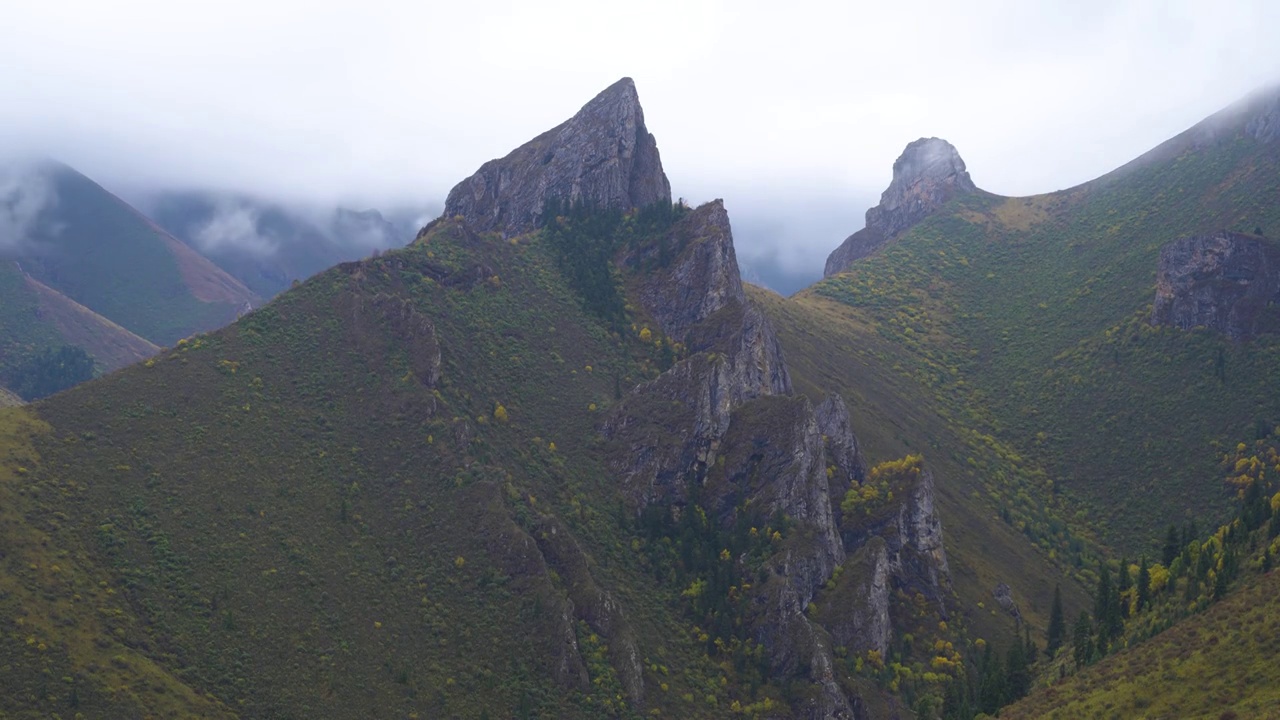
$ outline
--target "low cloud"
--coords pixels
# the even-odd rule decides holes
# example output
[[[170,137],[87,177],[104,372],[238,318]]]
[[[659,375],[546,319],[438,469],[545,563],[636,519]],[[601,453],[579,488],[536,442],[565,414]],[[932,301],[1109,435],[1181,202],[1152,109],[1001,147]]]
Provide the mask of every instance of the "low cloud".
[[[36,241],[38,232],[50,232],[57,229],[46,223],[42,228],[41,221],[47,217],[47,212],[57,205],[58,198],[55,186],[47,173],[37,166],[28,164],[0,165],[0,252],[11,254],[25,251]]]
[[[214,253],[238,250],[262,257],[273,255],[279,247],[274,239],[259,232],[259,211],[254,207],[231,200],[222,200],[215,203],[213,216],[192,233],[192,238],[201,251],[208,253]]]

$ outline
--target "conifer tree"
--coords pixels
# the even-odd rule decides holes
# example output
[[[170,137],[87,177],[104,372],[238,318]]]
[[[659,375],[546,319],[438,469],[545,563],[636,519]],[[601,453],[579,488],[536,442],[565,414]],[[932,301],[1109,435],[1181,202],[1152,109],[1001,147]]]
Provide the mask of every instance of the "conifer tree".
[[[1089,662],[1093,654],[1091,622],[1087,613],[1082,610],[1075,624],[1074,631],[1073,655],[1077,668],[1082,667]]]
[[[1141,560],[1137,583],[1137,610],[1140,611],[1150,606],[1150,573],[1147,560],[1144,555]]]
[[[1056,585],[1055,589],[1047,635],[1046,655],[1050,658],[1054,657],[1064,642],[1066,630],[1061,595],[1060,585]]]
[[[1179,535],[1175,524],[1170,524],[1162,551],[1162,563],[1166,568],[1171,567],[1174,560],[1180,553]]]

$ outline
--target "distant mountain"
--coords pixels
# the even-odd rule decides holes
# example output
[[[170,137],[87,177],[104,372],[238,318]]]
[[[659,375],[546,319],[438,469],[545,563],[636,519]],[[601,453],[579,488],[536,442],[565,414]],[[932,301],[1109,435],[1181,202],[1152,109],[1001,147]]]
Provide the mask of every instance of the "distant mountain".
[[[355,211],[342,208],[315,209],[279,203],[243,194],[188,191],[158,193],[144,197],[140,203],[157,222],[263,297],[271,297],[298,281],[339,263],[368,256],[372,252],[403,246],[412,240],[421,224],[422,212],[400,211],[388,218],[376,210]]]
[[[160,344],[171,344],[181,337],[221,326],[257,302],[257,297],[241,284],[151,222],[148,218],[85,176],[64,165],[46,161],[26,171],[30,182],[42,184],[47,194],[44,206],[37,210],[23,237],[11,242],[10,257],[22,263],[22,269],[34,279],[142,337]]]

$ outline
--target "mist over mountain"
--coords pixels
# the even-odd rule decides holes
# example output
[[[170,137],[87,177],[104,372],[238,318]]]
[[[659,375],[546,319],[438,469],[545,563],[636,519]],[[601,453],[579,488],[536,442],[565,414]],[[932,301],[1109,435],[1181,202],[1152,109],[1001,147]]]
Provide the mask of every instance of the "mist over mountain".
[[[143,194],[138,203],[156,222],[265,297],[272,296],[295,282],[341,262],[357,259],[378,251],[406,245],[434,213],[422,208],[396,208],[385,215],[377,209],[353,209],[302,203],[284,203],[244,194],[224,192],[180,191]]]

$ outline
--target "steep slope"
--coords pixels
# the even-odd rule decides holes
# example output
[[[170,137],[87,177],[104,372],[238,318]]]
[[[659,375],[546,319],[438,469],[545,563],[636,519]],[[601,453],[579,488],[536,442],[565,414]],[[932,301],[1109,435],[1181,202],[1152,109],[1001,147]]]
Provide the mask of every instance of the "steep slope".
[[[62,164],[44,163],[30,171],[28,180],[45,184],[48,196],[15,251],[24,271],[41,283],[150,342],[167,345],[184,336],[222,326],[257,301],[256,296],[240,283],[85,176]]]
[[[1076,188],[1030,198],[1002,198],[979,191],[960,194],[901,233],[895,241],[800,295],[810,301],[823,298],[849,306],[870,337],[884,338],[884,361],[918,394],[935,396],[953,424],[994,440],[1046,472],[1056,494],[1067,493],[1084,504],[1070,521],[1082,532],[1097,527],[1106,542],[1133,552],[1150,549],[1168,521],[1196,517],[1218,520],[1227,513],[1229,494],[1214,480],[1215,445],[1275,424],[1280,412],[1272,387],[1280,376],[1276,336],[1264,334],[1243,345],[1217,333],[1153,327],[1150,322],[1162,247],[1181,238],[1235,231],[1280,235],[1280,145],[1271,129],[1280,95],[1274,89],[1228,109],[1109,175]],[[1032,515],[1042,493],[1027,483],[1018,481],[993,497],[1010,523],[1035,527]]]
[[[39,282],[24,273],[19,262],[0,262],[0,377],[41,351],[68,345],[82,348],[94,358],[99,369],[108,372],[150,356],[158,350],[156,346]]]
[[[977,191],[957,150],[950,143],[936,137],[920,139],[909,144],[893,165],[892,182],[882,195],[880,203],[867,211],[865,227],[849,237],[829,255],[824,268],[824,277],[829,277],[845,270],[854,262],[871,254],[926,217],[940,209],[956,196]]]
[[[796,389],[816,402],[828,393],[839,393],[848,403],[852,427],[868,455],[885,459],[921,452],[941,480],[937,484],[938,512],[946,529],[949,565],[956,592],[971,614],[968,621],[972,634],[1004,645],[1020,629],[1009,612],[994,599],[996,587],[1008,584],[1019,615],[1040,638],[1047,627],[1054,586],[1061,584],[1066,606],[1073,613],[1089,604],[1085,589],[1070,575],[1077,574],[1076,559],[1090,546],[1089,537],[1074,534],[1058,518],[1069,514],[1065,504],[1056,499],[1037,468],[994,438],[977,433],[954,417],[928,386],[902,372],[905,361],[898,344],[880,334],[855,308],[806,293],[787,299],[766,290],[748,287],[748,295],[761,307],[778,331]],[[1002,514],[1015,495],[1027,498],[1020,514],[1021,529]]]
[[[6,389],[0,388],[0,408],[4,408],[17,406],[23,404],[23,400]]]
[[[669,183],[662,168],[656,142],[646,128],[634,82],[625,77],[597,95],[573,117],[501,158],[485,163],[477,173],[458,184],[448,193],[444,216],[464,215],[478,230],[497,230],[509,236],[536,229],[547,200],[556,199],[573,204],[585,204],[600,210],[629,210],[672,199]]]
[[[476,232],[466,216],[437,219],[407,248],[323,272],[221,331],[182,341],[160,356],[30,406],[0,413],[0,525],[8,549],[0,561],[0,662],[6,686],[0,709],[18,715],[349,717],[880,717],[943,692],[968,641],[950,584],[931,471],[916,457],[867,467],[846,406],[837,395],[813,402],[793,393],[785,358],[770,322],[745,296],[722,203],[691,209],[661,201],[624,215],[551,194],[559,213],[539,232],[513,236]],[[565,146],[591,150],[574,135]]]
[[[364,257],[375,251],[402,246],[410,240],[419,227],[389,221],[376,210],[358,212],[342,209],[323,211],[292,207],[245,195],[191,191],[159,193],[144,198],[141,205],[156,222],[262,297],[272,297],[290,286],[292,282],[305,279],[336,264]]]
[[[1280,670],[1275,658],[1280,650],[1274,639],[1280,630],[1280,573],[1273,571],[1234,593],[1202,615],[1191,617],[1136,647],[1124,650],[1051,686],[1038,690],[1026,699],[1001,711],[1000,718],[1078,718],[1099,715],[1130,717],[1170,717],[1218,720],[1224,717],[1261,720],[1274,717],[1280,702]]]

